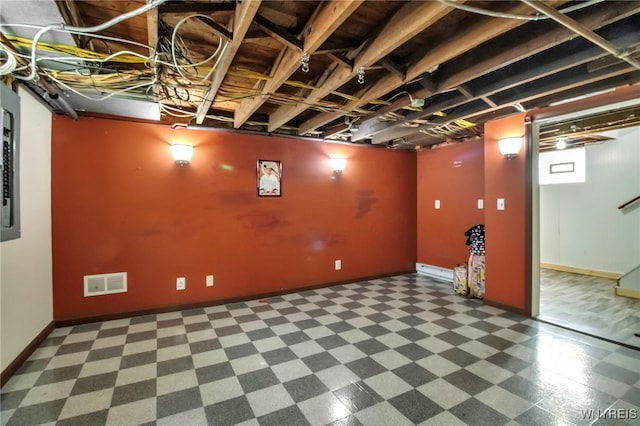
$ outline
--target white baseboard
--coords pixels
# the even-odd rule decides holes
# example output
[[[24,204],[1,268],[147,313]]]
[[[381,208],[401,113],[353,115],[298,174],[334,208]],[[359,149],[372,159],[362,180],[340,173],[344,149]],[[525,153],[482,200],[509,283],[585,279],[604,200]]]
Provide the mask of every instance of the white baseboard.
[[[432,265],[417,263],[416,266],[416,270],[418,274],[427,276],[441,280],[449,282],[453,282],[453,270]]]
[[[581,268],[569,266],[559,265],[540,262],[540,266],[541,268],[554,270],[573,273],[592,276],[607,278],[612,279],[618,279],[622,275],[621,273],[588,269]]]

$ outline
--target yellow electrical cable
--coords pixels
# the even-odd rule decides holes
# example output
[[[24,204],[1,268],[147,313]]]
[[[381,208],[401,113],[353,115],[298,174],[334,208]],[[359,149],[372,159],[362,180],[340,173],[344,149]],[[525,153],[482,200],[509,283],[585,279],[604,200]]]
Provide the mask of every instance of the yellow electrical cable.
[[[455,120],[455,123],[460,126],[464,128],[476,127],[476,124],[471,122],[464,119],[457,119],[459,120]]]
[[[113,90],[125,87],[133,80],[139,81],[141,77],[152,77],[152,72],[145,70],[133,70],[116,73],[83,75],[72,72],[51,69],[47,71],[53,76],[70,85],[75,85],[79,88],[90,87]],[[41,50],[72,55],[79,58],[103,60],[112,56],[112,54],[99,53],[65,44],[53,42],[39,42],[37,48]],[[230,98],[243,98],[261,95],[259,90],[253,90],[237,85],[226,83],[220,89],[221,95],[225,95]],[[272,77],[253,71],[234,67],[228,71],[230,75],[243,78],[266,81]],[[275,104],[288,105],[304,102],[305,98],[278,93],[272,95],[270,101]],[[123,54],[110,58],[111,62],[119,63],[142,64],[146,63],[150,58],[143,58],[128,54]],[[342,105],[327,101],[320,100],[309,107],[320,111],[343,112]],[[33,44],[29,39],[13,35],[7,37],[17,46],[30,49]],[[293,87],[310,90],[318,90],[318,87],[298,81],[286,80],[284,84]],[[204,89],[206,85],[204,79],[196,77],[186,79],[191,89]],[[338,91],[330,92],[349,101],[357,102],[360,98]],[[201,71],[210,71],[212,67],[199,66],[195,68],[199,76]],[[372,104],[388,105],[390,103],[379,99],[368,102]],[[177,85],[185,86],[185,83],[177,82],[177,76],[172,76]],[[369,114],[363,110],[355,110],[360,114]]]
[[[80,58],[93,59],[104,59],[112,55],[111,54],[99,53],[69,45],[60,43],[39,41],[37,45],[38,50],[48,51],[58,53],[66,53]],[[147,59],[127,54],[123,54],[113,58],[109,61],[124,63],[145,63]],[[28,39],[23,37],[12,35],[7,35],[7,37],[14,45],[25,48],[30,50],[32,46],[32,42]]]

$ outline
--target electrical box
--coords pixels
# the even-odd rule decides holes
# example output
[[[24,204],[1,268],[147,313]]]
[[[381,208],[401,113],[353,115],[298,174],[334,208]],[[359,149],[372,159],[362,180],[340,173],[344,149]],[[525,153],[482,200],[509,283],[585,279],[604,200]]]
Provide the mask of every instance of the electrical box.
[[[2,154],[0,160],[1,177],[0,182],[0,192],[2,196],[0,206],[0,241],[20,238],[19,162],[19,138],[20,116],[20,99],[18,95],[5,85],[0,82],[0,120],[2,131]]]

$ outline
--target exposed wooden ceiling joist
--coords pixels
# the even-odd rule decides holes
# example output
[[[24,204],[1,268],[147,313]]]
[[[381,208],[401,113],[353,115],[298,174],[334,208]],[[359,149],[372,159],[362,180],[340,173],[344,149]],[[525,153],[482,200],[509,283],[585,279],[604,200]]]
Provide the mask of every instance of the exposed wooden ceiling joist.
[[[303,111],[341,86],[348,80],[356,75],[357,68],[369,66],[380,60],[396,48],[436,22],[451,11],[450,7],[438,2],[410,2],[401,8],[384,26],[376,38],[369,43],[354,60],[354,71],[342,67],[337,69],[325,84],[320,89],[313,92],[305,101],[293,106],[281,107],[269,117],[268,131],[273,131],[286,123]],[[419,15],[422,19],[414,19]],[[300,134],[306,134],[306,130]]]
[[[445,78],[438,84],[439,90],[449,90],[462,84],[501,67],[500,64],[511,64],[575,38],[574,33],[558,25],[556,29],[528,40],[523,40],[523,45],[505,50],[495,55],[488,55],[485,59],[470,67],[461,66],[458,70],[448,68],[444,74]],[[638,12],[640,6],[631,2],[620,2],[613,5],[608,5],[602,8],[602,12],[594,15],[587,15],[582,22],[591,29],[596,29]],[[389,124],[384,125],[373,118],[361,123],[360,130],[352,136],[352,140],[359,140],[374,134],[385,129]],[[422,119],[429,116],[435,112],[463,104],[467,100],[461,99],[457,102],[452,102],[448,100],[427,109],[422,113],[412,113],[407,119]],[[527,81],[527,79],[512,79],[511,86]],[[565,57],[565,66],[570,66],[573,58]],[[484,91],[480,96],[487,96],[496,92]],[[547,73],[554,72],[559,68],[548,68]],[[499,87],[503,87],[502,80]]]
[[[150,55],[155,55],[158,42],[158,9],[154,8],[147,13],[147,24],[148,40],[148,44],[150,47]]]
[[[208,115],[207,125],[226,128],[233,127],[267,133],[302,134],[323,132],[340,140],[386,142],[392,139],[407,141],[388,146],[408,149],[411,144],[436,143],[438,139],[463,137],[481,132],[484,121],[527,109],[619,85],[635,84],[640,72],[632,67],[640,63],[639,2],[609,0],[605,2],[556,1],[551,3],[534,0],[502,2],[475,0],[462,10],[458,1],[322,1],[309,0],[262,2],[171,0],[152,10],[125,19],[98,34],[75,37],[77,45],[95,51],[98,58],[127,49],[143,56],[139,62],[115,56],[97,67],[79,55],[76,74],[68,65],[39,60],[40,72],[54,76],[78,91],[89,90],[163,103],[162,122],[203,122]],[[67,25],[92,27],[143,8],[148,0],[55,0]],[[8,36],[17,49],[28,49],[28,41]],[[310,56],[309,67],[302,67],[303,52]],[[360,66],[365,70],[364,84],[357,79]],[[476,129],[467,129],[468,124],[460,118],[477,123]],[[168,33],[181,21],[179,34]],[[227,48],[216,50],[221,38]],[[153,91],[143,82],[154,80]],[[0,18],[7,18],[4,2]],[[46,37],[56,40],[52,30]],[[101,35],[112,37],[98,41]],[[20,0],[26,2],[53,0]]]
[[[499,18],[490,18],[482,20],[477,24],[460,31],[459,35],[454,39],[434,47],[425,53],[421,52],[415,53],[409,66],[404,80],[394,74],[390,74],[376,82],[363,97],[356,101],[349,102],[346,106],[346,110],[361,107],[369,103],[373,100],[381,97],[405,84],[408,80],[412,80],[433,69],[443,63],[471,49],[481,43],[526,23],[522,20],[507,20]],[[320,114],[299,126],[299,133],[303,135],[340,117],[342,112]],[[518,4],[505,11],[512,14],[531,14],[531,8],[522,4]],[[566,1],[560,0],[552,4],[559,5]]]
[[[570,40],[576,37],[574,32],[562,26],[557,26],[530,39],[523,39],[519,44],[493,51],[493,54],[485,56],[479,60],[467,61],[459,61],[450,65],[445,65],[442,70],[445,77],[439,84],[440,90],[447,90],[478,77],[526,58]],[[640,12],[640,3],[623,1],[621,2],[608,2],[604,4],[594,6],[598,12],[588,14],[586,10],[577,12],[576,20],[592,31]]]
[[[65,20],[65,22],[69,22],[71,26],[84,27],[85,25],[75,0],[56,0],[56,3],[61,14]],[[75,34],[71,34],[79,47],[84,48],[94,49],[93,43],[91,39],[85,35]]]
[[[269,21],[265,18],[260,16],[261,15],[256,15],[254,20],[260,27],[263,31],[272,37],[279,41],[284,45],[294,49],[295,50],[302,51],[303,45],[302,41],[286,31],[286,30]]]
[[[525,3],[538,10],[557,22],[566,27],[595,44],[614,56],[627,62],[635,68],[640,69],[640,62],[629,56],[626,51],[620,49],[614,44],[605,39],[578,22],[563,14],[541,1],[535,0],[521,0]]]
[[[233,37],[233,41],[227,44],[224,49],[222,54],[223,56],[219,63],[217,68],[212,75],[212,80],[211,85],[204,97],[198,108],[196,119],[197,124],[202,124],[208,111],[229,68],[257,12],[262,0],[246,0],[241,3],[237,4],[234,18]]]
[[[340,0],[335,0],[321,5],[317,12],[307,24],[302,33],[302,38],[304,42],[304,51],[311,55],[328,39],[331,35],[357,8],[363,1],[359,0],[347,2]],[[293,73],[300,65],[300,52],[296,49],[288,48],[273,73],[272,77],[265,84],[261,91],[261,95],[242,101],[237,110],[234,117],[234,127],[238,128],[265,102],[269,95],[275,92]]]
[[[203,13],[208,14],[218,12],[234,12],[236,9],[236,2],[202,2],[204,1],[187,3],[181,2],[174,2],[170,1],[160,5],[158,9],[161,14],[180,13],[180,14]]]
[[[233,33],[222,26],[216,22],[210,19],[207,19],[203,16],[196,16],[199,20],[208,26],[217,34],[226,41],[233,41]]]

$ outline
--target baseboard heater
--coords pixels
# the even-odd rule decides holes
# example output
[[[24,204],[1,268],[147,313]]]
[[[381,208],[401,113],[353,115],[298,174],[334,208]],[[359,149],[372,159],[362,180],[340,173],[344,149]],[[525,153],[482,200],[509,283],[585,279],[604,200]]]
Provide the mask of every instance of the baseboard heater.
[[[453,282],[453,270],[432,265],[417,263],[416,266],[416,270],[418,274],[427,276],[444,281]]]

